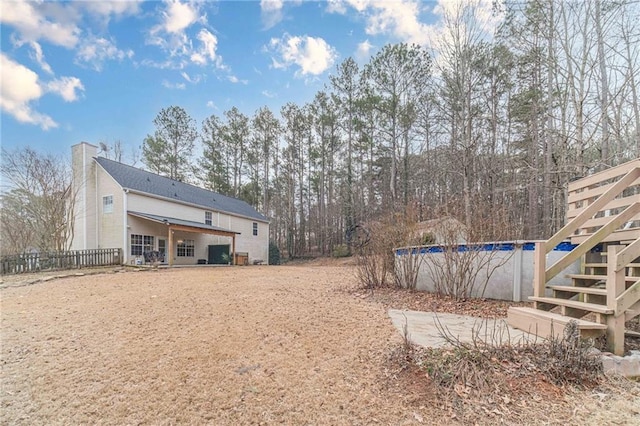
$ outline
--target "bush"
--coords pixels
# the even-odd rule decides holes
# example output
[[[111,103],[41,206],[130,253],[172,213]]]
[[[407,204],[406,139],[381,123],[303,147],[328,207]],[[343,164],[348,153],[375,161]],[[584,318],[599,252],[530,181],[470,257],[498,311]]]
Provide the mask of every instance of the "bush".
[[[346,244],[341,244],[333,247],[332,256],[333,257],[337,258],[348,257],[351,255],[349,248]]]
[[[353,246],[356,255],[357,277],[362,286],[369,289],[385,286],[394,283],[399,286],[406,282],[406,273],[400,278],[395,272],[395,266],[396,256],[393,250],[394,248],[417,244],[415,228],[415,219],[411,215],[392,214],[381,217],[377,221],[366,224],[363,231],[367,238],[360,238],[364,242]],[[412,271],[417,274],[416,261],[404,266],[411,266]]]
[[[281,256],[280,251],[277,245],[272,241],[270,241],[269,244],[269,265],[279,265],[281,262]]]

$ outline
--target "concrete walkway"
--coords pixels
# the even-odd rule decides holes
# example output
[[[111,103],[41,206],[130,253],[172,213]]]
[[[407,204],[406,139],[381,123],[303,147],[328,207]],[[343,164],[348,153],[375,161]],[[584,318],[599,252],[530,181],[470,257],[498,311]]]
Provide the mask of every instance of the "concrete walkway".
[[[478,318],[453,314],[390,309],[388,312],[393,324],[403,336],[406,324],[409,338],[414,344],[425,347],[441,347],[447,344],[446,340],[442,337],[442,331],[463,342],[472,343],[474,334],[483,341],[497,344],[510,342],[515,345],[525,339],[532,340],[536,337],[507,325],[504,319],[495,320]]]
[[[406,325],[409,339],[415,344],[420,346],[436,348],[448,345],[447,341],[441,336],[443,331],[452,337],[467,343],[472,343],[474,333],[480,340],[499,345],[510,341],[514,345],[527,340],[535,342],[537,337],[508,326],[505,319],[494,320],[444,313],[426,312],[389,309],[388,314],[397,330],[404,336],[404,329]],[[606,373],[613,373],[628,377],[640,377],[640,351],[630,351],[629,355],[622,357],[607,353],[602,354],[603,366]]]

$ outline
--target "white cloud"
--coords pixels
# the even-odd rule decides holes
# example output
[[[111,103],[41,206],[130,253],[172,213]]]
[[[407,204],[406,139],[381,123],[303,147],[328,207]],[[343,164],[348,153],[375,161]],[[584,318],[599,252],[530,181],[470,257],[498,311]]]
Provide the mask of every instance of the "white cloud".
[[[39,64],[43,71],[49,74],[54,74],[50,66],[46,61],[40,44],[35,41],[31,41],[29,44],[32,49],[32,53],[31,57]]]
[[[8,25],[14,27],[20,35],[21,40],[26,42],[35,41],[42,39],[46,40],[54,44],[68,48],[72,48],[77,44],[79,37],[81,31],[73,21],[67,20],[52,20],[46,15],[44,10],[46,5],[51,10],[55,10],[54,6],[63,7],[55,4],[27,2],[28,1],[20,0],[5,4],[0,15],[0,22],[4,25]]]
[[[428,38],[429,26],[419,21],[420,8],[420,4],[416,2],[408,0],[391,2],[380,2],[372,3],[370,7],[374,10],[368,18],[366,30],[367,34],[375,35],[380,34],[392,34],[403,41],[423,45],[427,44]]]
[[[218,42],[217,36],[205,28],[201,28],[193,40],[187,34],[187,29],[197,23],[207,25],[206,15],[201,15],[199,3],[195,2],[188,2],[182,3],[178,0],[171,0],[166,3],[167,7],[163,14],[163,22],[151,28],[146,43],[158,46],[169,54],[170,60],[161,63],[147,61],[146,64],[162,64],[161,68],[173,68],[182,69],[190,63],[203,66],[213,63],[218,69],[228,69],[217,52]]]
[[[210,61],[216,64],[219,68],[223,68],[222,59],[218,56],[216,51],[218,42],[217,37],[206,29],[201,29],[198,34],[197,37],[201,44],[199,49],[192,52],[190,59],[195,63],[201,65],[206,65]]]
[[[187,86],[183,83],[171,83],[166,80],[163,80],[161,84],[162,84],[163,87],[170,89],[184,90],[186,87]]]
[[[121,61],[125,58],[132,58],[135,53],[131,50],[124,51],[117,48],[113,41],[99,37],[90,36],[82,40],[76,54],[76,62],[88,64],[97,71],[101,71],[103,64],[106,60],[117,60]]]
[[[178,0],[169,0],[167,10],[163,13],[164,18],[163,27],[164,31],[174,34],[180,33],[199,20],[199,11],[196,3],[186,2],[188,3],[182,3]]]
[[[149,32],[147,43],[153,45],[157,45],[170,54],[170,56],[189,56],[192,50],[191,41],[185,32],[189,27],[198,22],[206,23],[206,15],[200,16],[199,8],[197,3],[190,2],[182,3],[178,0],[170,0],[164,3],[166,8],[162,13],[162,22],[152,27]]]
[[[263,24],[265,30],[273,27],[283,20],[285,15],[284,14],[285,0],[260,0],[261,13],[261,17]],[[297,6],[302,4],[302,0],[286,0],[287,6],[293,5]]]
[[[206,105],[209,108],[211,108],[215,110],[218,110],[218,108],[213,101],[212,102],[211,100],[207,102]]]
[[[185,72],[183,70],[180,74],[186,81],[190,83],[195,84],[199,83],[201,79],[201,76],[199,75],[191,76]]]
[[[356,60],[357,59],[361,61],[364,61],[369,59],[371,55],[371,50],[374,46],[368,41],[370,40],[366,40],[358,44],[357,49],[355,53]]]
[[[282,11],[284,4],[283,0],[261,0],[260,4],[261,10],[261,16],[263,24],[265,29],[269,29],[279,23],[283,18],[283,13]]]
[[[38,125],[45,130],[59,126],[51,117],[33,110],[29,104],[32,101],[39,99],[43,93],[42,89],[38,83],[38,74],[20,64],[13,61],[8,57],[4,53],[0,52],[0,75],[3,83],[0,87],[0,107],[7,113],[15,118],[19,122]]]
[[[328,13],[331,13],[346,14],[347,10],[346,6],[342,0],[328,0],[326,9]]]
[[[303,75],[319,75],[332,66],[337,58],[337,51],[332,47],[323,39],[319,37],[301,36],[292,36],[285,34],[281,39],[273,38],[270,42],[269,47],[274,51],[279,54],[279,58],[272,57],[272,66],[275,68],[286,68],[294,64],[300,68],[299,73]]]
[[[329,0],[326,10],[330,13],[346,14],[349,8],[355,9],[366,21],[365,32],[370,35],[383,35],[392,36],[403,42],[414,43],[421,45],[435,45],[442,30],[444,15],[454,13],[460,7],[476,7],[475,16],[484,27],[486,31],[491,31],[502,18],[493,16],[492,11],[493,0],[439,0],[427,3],[435,3],[432,12],[439,20],[435,23],[430,25],[421,21],[421,15],[427,8],[425,3],[414,0],[397,0],[393,1],[377,0]]]
[[[260,93],[262,93],[262,95],[268,98],[275,98],[276,96],[276,94],[268,90],[264,90]]]
[[[118,17],[120,16],[133,15],[137,14],[140,10],[139,6],[143,0],[101,0],[99,1],[86,1],[78,2],[78,6],[83,8],[95,15],[107,17],[112,15]]]
[[[72,102],[78,100],[80,97],[78,92],[84,91],[84,87],[81,81],[76,77],[62,77],[46,83],[45,88],[48,92],[56,93],[62,97],[67,102]]]
[[[55,93],[62,97],[65,101],[70,102],[77,100],[79,96],[78,92],[85,90],[81,82],[77,77],[64,77],[42,84],[39,80],[39,76],[32,70],[14,61],[0,51],[0,79],[3,83],[0,87],[0,108],[20,122],[37,125],[46,130],[59,126],[50,116],[36,111],[32,108],[31,103],[38,100],[47,92]]]
[[[244,79],[239,79],[237,76],[233,75],[228,75],[227,77],[228,81],[235,84],[240,83],[245,85],[248,84],[248,80]]]
[[[333,0],[327,7],[327,11],[331,13],[347,14],[347,5],[366,17],[366,33],[372,35],[391,35],[404,42],[413,43],[424,45],[428,40],[427,36],[430,27],[420,21],[421,3],[414,0],[383,1],[379,0]]]

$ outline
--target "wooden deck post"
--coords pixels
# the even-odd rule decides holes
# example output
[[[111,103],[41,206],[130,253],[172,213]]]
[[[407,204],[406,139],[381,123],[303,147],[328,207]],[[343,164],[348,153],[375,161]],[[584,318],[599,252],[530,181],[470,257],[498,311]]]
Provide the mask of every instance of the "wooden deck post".
[[[618,262],[617,253],[625,246],[608,246],[607,251],[607,279],[606,283],[607,295],[607,307],[614,310],[614,314],[608,315],[606,319],[607,327],[606,338],[607,336],[607,347],[609,351],[617,355],[623,355],[624,351],[624,329],[625,315],[616,315],[615,311],[617,302],[616,298],[625,291],[625,266],[616,271]]]
[[[535,243],[534,259],[533,290],[535,297],[544,297],[545,293],[546,277],[546,253],[545,242],[540,241]],[[538,303],[535,301],[534,305]]]

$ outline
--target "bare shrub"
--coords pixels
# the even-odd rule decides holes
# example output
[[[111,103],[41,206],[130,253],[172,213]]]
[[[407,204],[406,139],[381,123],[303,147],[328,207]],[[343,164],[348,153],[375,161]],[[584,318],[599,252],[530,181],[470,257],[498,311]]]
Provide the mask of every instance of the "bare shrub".
[[[418,276],[424,257],[420,252],[420,248],[406,248],[402,249],[396,250],[394,268],[394,281],[397,287],[413,290],[417,289]]]
[[[601,360],[590,339],[581,339],[576,321],[570,321],[566,327],[562,336],[556,336],[550,339],[539,340],[532,335],[512,344],[505,322],[483,322],[473,327],[471,342],[462,342],[437,320],[436,325],[440,334],[451,347],[447,349],[430,349],[414,359],[428,374],[433,383],[450,390],[458,386],[465,386],[479,391],[488,387],[495,388],[501,386],[505,376],[534,377],[542,375],[548,381],[557,385],[569,384],[583,386],[597,385],[604,376]]]
[[[422,348],[411,345],[405,328],[405,338],[390,355],[390,360],[397,368],[396,373],[407,372],[407,376],[425,381],[411,386],[423,388],[423,396],[427,401],[431,397],[444,410],[465,422],[475,423],[479,413],[496,414],[505,420],[516,421],[527,412],[526,408],[532,399],[539,400],[554,391],[549,389],[548,383],[557,386],[573,385],[579,388],[593,389],[607,383],[599,356],[593,350],[592,341],[579,339],[575,322],[566,326],[564,335],[550,340],[539,340],[534,336],[527,336],[513,343],[504,321],[485,320],[473,326],[471,341],[461,341],[442,325],[436,317],[436,328],[449,345],[442,348]]]
[[[356,272],[359,282],[366,288],[372,289],[394,283],[398,286],[399,282],[394,276],[395,254],[393,248],[412,244],[416,238],[415,227],[416,220],[412,214],[391,214],[364,226],[360,233],[366,234],[366,238],[360,238],[361,243],[352,243],[356,258],[357,268]]]
[[[437,237],[437,245],[428,246],[420,252],[427,271],[433,282],[433,289],[437,294],[450,296],[459,299],[467,299],[471,297],[483,297],[489,282],[494,273],[508,262],[513,254],[513,250],[503,250],[505,245],[498,243],[485,243],[481,241],[498,241],[513,237],[515,232],[508,223],[506,212],[502,209],[476,202],[473,210],[478,212],[465,225],[455,220],[456,214],[462,217],[455,205],[445,207],[440,214],[454,214],[447,220],[442,220],[435,224],[433,232]]]
[[[434,284],[434,290],[437,294],[449,296],[459,299],[467,299],[471,297],[483,297],[489,282],[495,271],[505,265],[513,255],[514,251],[504,251],[501,244],[489,244],[478,243],[474,244],[445,244],[438,246],[432,246],[428,248],[426,253],[422,255],[424,263]]]

